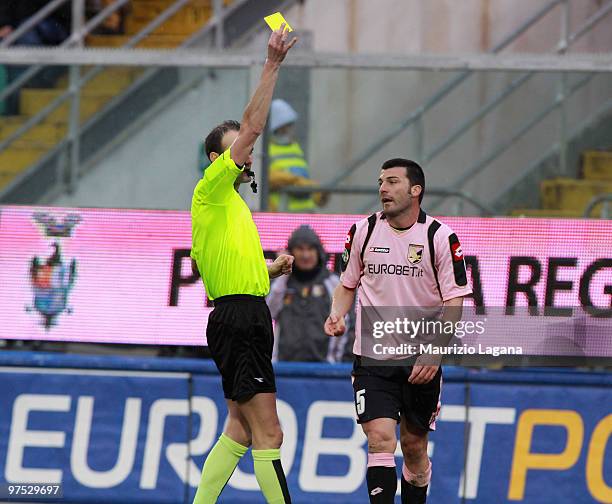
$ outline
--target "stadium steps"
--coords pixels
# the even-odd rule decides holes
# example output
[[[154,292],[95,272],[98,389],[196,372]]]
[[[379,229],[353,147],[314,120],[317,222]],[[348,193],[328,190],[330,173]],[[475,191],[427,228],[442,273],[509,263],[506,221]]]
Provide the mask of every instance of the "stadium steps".
[[[80,141],[81,171],[95,169],[97,157],[108,149],[113,149],[116,142],[129,142],[129,136],[118,137],[118,133],[126,130],[146,118],[159,102],[173,95],[182,81],[179,71],[175,68],[157,68],[153,74],[144,77],[145,69],[134,70],[122,81],[125,86],[100,112],[88,120],[87,127],[82,130]],[[57,196],[57,192],[64,184],[62,174],[57,168],[57,163],[64,154],[55,148],[55,152],[42,162],[35,162],[17,172],[22,174],[18,181],[14,181],[16,164],[12,163],[7,170],[0,159],[0,202],[7,204],[30,204],[34,202],[47,203]],[[224,4],[237,6],[223,20],[223,30],[228,35],[224,40],[224,47],[239,47],[262,28],[261,20],[265,15],[298,2],[298,0],[248,0],[238,3],[233,0],[224,0]],[[191,0],[185,7],[143,40],[139,47],[170,48],[190,37],[206,24],[205,15],[212,12],[212,0]],[[119,35],[92,35],[85,42],[92,47],[116,47],[127,41],[127,36],[134,35],[136,30],[155,17],[154,9],[160,12],[173,4],[173,0],[130,0],[124,19],[125,34]],[[63,139],[67,128],[66,122],[57,116],[53,122],[46,123],[41,127],[21,138],[36,139],[55,138],[56,143]],[[29,117],[21,116],[0,118],[0,135],[5,138]],[[196,40],[199,48],[214,45],[214,30],[210,29]],[[116,78],[107,76],[107,72],[120,72],[116,67],[105,71],[95,79],[100,82],[106,79],[113,85]],[[100,84],[101,91],[89,93],[89,85],[82,100],[88,100],[90,94],[107,95],[105,84]],[[57,89],[66,88],[68,80],[66,76],[58,84]]]
[[[201,29],[213,15],[212,0],[191,0],[186,6],[153,31],[150,35],[141,41],[136,47],[147,48],[174,48],[180,45],[186,37]],[[130,12],[125,21],[125,35],[92,35],[87,38],[87,45],[94,47],[119,47],[125,45],[132,36],[136,35],[164,11],[173,4],[174,0],[133,0]],[[231,3],[226,0],[225,4]]]
[[[182,43],[185,38],[184,36],[169,34],[161,34],[159,35],[151,35],[136,45],[136,48],[162,49],[169,48],[176,48]],[[95,35],[87,38],[88,46],[91,47],[108,47],[117,48],[126,44],[130,38],[129,36],[103,35]]]
[[[182,9],[154,31],[153,30],[152,35],[182,35],[194,33],[203,27],[212,15],[213,11],[212,2],[208,0],[191,0],[188,6]],[[173,4],[173,0],[139,0],[132,3],[132,11],[130,15],[126,20],[126,31],[128,35],[133,35],[138,33],[165,10]],[[230,4],[226,0],[225,4]]]
[[[67,132],[70,101],[68,100],[46,117],[44,121],[33,127],[11,144],[9,148],[0,153],[0,187],[6,184],[23,169],[35,162],[64,138]],[[110,99],[129,85],[138,76],[138,71],[127,69],[108,69],[93,79],[83,88],[80,106],[80,117],[82,123],[104,106]],[[64,92],[68,83],[68,76],[64,76],[58,81],[56,89],[23,89],[20,94],[20,110],[22,114],[18,116],[10,116],[0,119],[0,140],[4,140],[21,127],[32,117]]]
[[[35,126],[29,130],[17,140],[15,141],[14,146],[19,142],[30,141],[34,143],[40,141],[47,142],[55,144],[61,140],[65,135],[67,131],[67,124],[64,122],[52,123],[54,122],[44,122]],[[4,120],[0,124],[0,140],[4,140],[25,123],[28,118],[24,116],[13,116]]]
[[[511,216],[539,217],[578,218],[583,216],[585,208],[594,197],[604,194],[612,194],[612,152],[604,151],[585,151],[582,157],[581,178],[577,179],[562,177],[558,177],[542,181],[540,185],[540,196],[542,209],[515,209],[510,212]],[[601,216],[602,202],[593,209],[590,216],[596,218]]]
[[[119,67],[115,68],[108,68],[93,78],[82,88],[86,93],[89,91],[106,91],[115,94],[121,91],[131,84],[143,71],[139,69],[134,69],[127,67]],[[57,88],[67,88],[69,81],[68,76],[66,75],[58,79]],[[92,67],[81,67],[81,74],[84,75],[92,69]]]
[[[2,166],[1,176],[0,180],[6,184],[24,168],[39,160],[48,150],[48,148],[37,148],[32,145],[28,145],[25,149],[23,146],[16,146],[0,152],[0,166]]]
[[[0,153],[0,190],[24,169],[36,162],[66,136],[70,111],[70,100],[67,100],[50,114],[40,123],[29,130]],[[114,68],[105,70],[90,81],[83,87],[80,103],[80,119],[81,123],[87,120],[115,96],[120,93],[134,81],[141,71],[128,68]],[[5,140],[28,120],[65,92],[68,84],[68,76],[62,76],[54,89],[46,89],[26,88],[21,90],[19,99],[21,115],[0,118],[0,139]],[[83,73],[89,69],[84,67]]]
[[[578,211],[583,210],[593,197],[603,194],[612,193],[612,181],[608,182],[588,180],[579,180],[567,178],[558,178],[544,181],[541,183],[542,201],[544,209],[560,210],[564,209]]]
[[[499,214],[516,215],[526,215],[532,209],[545,208],[541,203],[542,196],[540,189],[542,180],[549,180],[560,176],[559,159],[559,154],[557,150],[551,149],[540,159],[497,196],[493,207]],[[585,172],[588,161],[588,152],[612,152],[612,102],[608,102],[597,113],[581,124],[576,125],[568,140],[567,165],[571,170],[567,176],[574,179],[591,179]]]
[[[26,89],[21,92],[20,99],[20,111],[27,117],[33,116],[39,112],[62,94],[64,90],[30,89]],[[103,105],[113,97],[113,94],[101,94],[89,91],[89,93],[84,93],[80,102],[80,118],[82,122],[102,108]],[[68,122],[70,110],[70,101],[67,100],[46,117],[45,122],[57,123]]]
[[[47,152],[63,139],[67,131],[70,109],[70,99],[45,118],[44,122],[34,127],[0,153],[0,190],[22,171],[37,161]],[[187,5],[143,40],[137,47],[160,48],[175,48],[191,35],[202,28],[212,15],[212,0],[191,0]],[[142,73],[142,69],[122,68],[109,68],[100,73],[83,87],[80,105],[80,119],[82,123],[99,111],[114,97],[122,93]],[[132,0],[125,19],[126,35],[91,35],[86,38],[86,45],[92,47],[121,47],[175,1],[171,0]],[[24,88],[20,93],[20,115],[0,117],[0,139],[5,139],[32,117],[64,92],[68,85],[68,76],[64,75],[57,83],[55,89]],[[82,67],[82,75],[90,68]],[[226,5],[231,0],[225,0]]]

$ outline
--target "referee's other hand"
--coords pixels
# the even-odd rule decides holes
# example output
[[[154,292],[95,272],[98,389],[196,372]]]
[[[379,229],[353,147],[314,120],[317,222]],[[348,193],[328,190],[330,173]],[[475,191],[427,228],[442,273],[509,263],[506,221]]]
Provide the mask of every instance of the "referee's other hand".
[[[275,260],[272,264],[269,269],[271,278],[275,278],[282,275],[287,275],[292,273],[292,268],[294,260],[294,256],[287,254],[280,254]]]
[[[331,313],[326,320],[324,324],[324,329],[325,333],[329,336],[334,337],[340,336],[344,334],[346,329],[344,317],[339,317],[335,313]]]
[[[284,59],[287,53],[297,42],[297,37],[293,37],[291,41],[288,41],[288,31],[284,30],[286,26],[284,22],[278,30],[274,31],[271,35],[268,44],[268,53],[267,57],[268,61],[279,65]]]

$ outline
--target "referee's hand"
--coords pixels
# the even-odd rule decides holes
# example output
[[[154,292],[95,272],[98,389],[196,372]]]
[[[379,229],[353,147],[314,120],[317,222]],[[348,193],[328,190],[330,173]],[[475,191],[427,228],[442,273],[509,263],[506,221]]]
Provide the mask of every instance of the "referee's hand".
[[[338,317],[335,313],[331,313],[326,320],[324,324],[324,329],[325,333],[329,336],[334,337],[340,336],[344,334],[346,330],[345,321],[344,317]]]
[[[276,259],[268,268],[270,278],[276,278],[282,275],[287,275],[291,274],[292,270],[292,266],[294,261],[294,257],[290,255],[286,254],[280,254]]]
[[[268,44],[268,61],[277,65],[280,65],[284,59],[287,53],[297,42],[297,37],[293,37],[291,41],[288,41],[288,31],[284,29],[286,26],[284,22],[278,30],[274,31],[271,35]]]

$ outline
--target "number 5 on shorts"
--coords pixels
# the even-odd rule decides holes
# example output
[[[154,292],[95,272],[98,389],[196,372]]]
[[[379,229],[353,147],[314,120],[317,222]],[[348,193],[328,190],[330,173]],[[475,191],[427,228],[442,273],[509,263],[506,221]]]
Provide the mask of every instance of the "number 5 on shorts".
[[[356,411],[358,415],[362,415],[365,411],[365,394],[366,390],[364,389],[360,389],[362,390],[357,391],[355,396],[356,410]]]

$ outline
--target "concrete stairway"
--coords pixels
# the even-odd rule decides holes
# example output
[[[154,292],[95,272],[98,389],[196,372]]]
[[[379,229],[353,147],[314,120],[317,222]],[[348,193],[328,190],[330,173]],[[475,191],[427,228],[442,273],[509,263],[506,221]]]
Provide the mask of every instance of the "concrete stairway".
[[[27,132],[0,153],[0,190],[24,170],[36,162],[65,137],[68,127],[70,105],[69,100],[46,117],[44,121]],[[175,48],[191,35],[202,28],[212,15],[212,0],[191,0],[188,4],[141,42],[136,47],[167,48]],[[142,70],[122,67],[107,69],[89,82],[82,90],[80,105],[80,119],[82,124],[99,111],[114,97],[120,94],[141,74]],[[93,47],[118,47],[123,45],[173,3],[173,0],[132,0],[126,13],[125,24],[125,35],[92,35],[87,37],[85,45]],[[69,81],[64,75],[53,89],[24,88],[20,93],[20,115],[0,117],[0,141],[4,140],[29,119],[45,107],[66,90]],[[231,0],[225,0],[226,5]]]
[[[174,48],[184,41],[186,37],[201,29],[212,16],[212,0],[191,0],[187,6],[178,12],[154,31],[135,47],[160,48]],[[118,47],[123,45],[134,35],[138,33],[165,10],[173,4],[174,0],[132,0],[130,8],[125,21],[126,35],[92,35],[87,38],[87,45],[94,47]],[[226,0],[225,4],[231,3]]]

